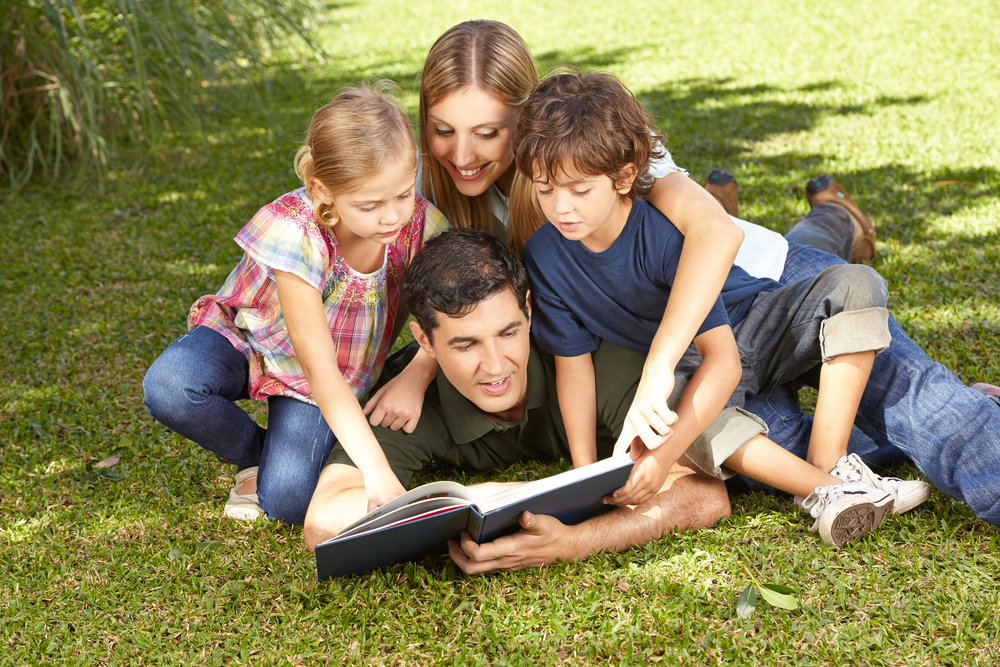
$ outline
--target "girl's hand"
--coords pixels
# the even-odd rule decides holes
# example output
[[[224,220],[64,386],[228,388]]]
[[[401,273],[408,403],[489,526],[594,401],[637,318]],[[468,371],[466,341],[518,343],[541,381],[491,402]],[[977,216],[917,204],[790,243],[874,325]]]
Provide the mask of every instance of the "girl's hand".
[[[369,423],[373,426],[381,426],[396,430],[402,429],[407,433],[412,433],[418,423],[422,408],[425,390],[427,385],[404,370],[400,375],[394,378],[381,388],[369,399],[364,408],[364,414],[369,417]]]
[[[368,501],[367,512],[370,512],[402,494],[406,491],[390,468],[374,473],[363,474]]]

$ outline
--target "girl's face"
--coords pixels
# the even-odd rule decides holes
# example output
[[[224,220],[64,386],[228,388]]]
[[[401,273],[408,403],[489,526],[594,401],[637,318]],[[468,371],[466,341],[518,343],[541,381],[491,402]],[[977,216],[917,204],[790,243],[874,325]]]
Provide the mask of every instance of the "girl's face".
[[[332,194],[324,187],[313,182],[313,189],[328,203],[332,203],[339,219],[333,230],[341,244],[363,239],[385,246],[395,241],[400,231],[412,216],[415,204],[415,165],[410,159],[404,159],[399,164],[391,166],[354,192],[342,194]]]
[[[515,128],[517,109],[498,100],[478,87],[467,86],[453,91],[429,108],[426,131],[431,152],[451,176],[459,192],[470,197],[482,194],[494,183],[503,194],[507,194],[514,174],[512,140],[512,134]]]

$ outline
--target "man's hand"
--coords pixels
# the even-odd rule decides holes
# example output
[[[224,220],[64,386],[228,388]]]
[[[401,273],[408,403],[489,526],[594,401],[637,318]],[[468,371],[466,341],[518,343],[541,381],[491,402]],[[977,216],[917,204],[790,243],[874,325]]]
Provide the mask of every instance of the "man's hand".
[[[674,388],[674,372],[650,372],[645,368],[635,396],[626,416],[623,431],[615,445],[615,453],[623,451],[637,435],[641,439],[646,448],[655,449],[663,444],[673,432],[671,426],[677,421],[677,415],[670,408],[667,402]]]
[[[452,559],[467,574],[479,574],[497,571],[515,571],[554,563],[558,560],[569,560],[575,557],[567,552],[569,547],[567,527],[554,517],[523,512],[520,517],[521,530],[513,535],[501,537],[490,543],[480,545],[475,543],[467,533],[462,532],[461,543],[449,540],[449,552]]]
[[[671,467],[662,465],[652,450],[646,449],[640,439],[634,438],[630,454],[636,462],[628,480],[623,487],[604,499],[605,504],[626,505],[639,505],[646,502],[661,491]]]
[[[369,423],[373,426],[381,426],[396,430],[402,429],[405,433],[412,433],[418,423],[422,408],[427,383],[417,373],[408,373],[406,368],[399,375],[388,382],[369,399],[364,408],[364,414],[369,417]]]

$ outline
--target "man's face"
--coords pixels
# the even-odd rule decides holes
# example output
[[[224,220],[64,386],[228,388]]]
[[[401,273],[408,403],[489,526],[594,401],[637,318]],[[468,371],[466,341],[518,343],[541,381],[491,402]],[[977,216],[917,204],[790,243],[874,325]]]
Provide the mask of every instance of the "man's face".
[[[506,289],[480,302],[465,316],[454,318],[438,313],[438,326],[433,332],[433,345],[416,324],[411,325],[416,339],[426,351],[434,356],[446,377],[458,391],[485,413],[494,415],[504,421],[510,420],[505,413],[513,411],[519,416],[526,397],[530,321],[519,307],[512,289]]]

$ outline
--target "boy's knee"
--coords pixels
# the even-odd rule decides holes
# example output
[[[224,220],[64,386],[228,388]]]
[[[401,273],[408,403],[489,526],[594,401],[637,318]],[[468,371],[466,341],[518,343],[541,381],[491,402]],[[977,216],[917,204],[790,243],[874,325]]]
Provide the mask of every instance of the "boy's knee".
[[[833,281],[836,292],[841,295],[843,310],[860,310],[877,307],[882,308],[886,307],[888,300],[888,294],[887,281],[874,269],[868,265],[855,264],[831,267],[825,271],[831,272],[829,278]]]

